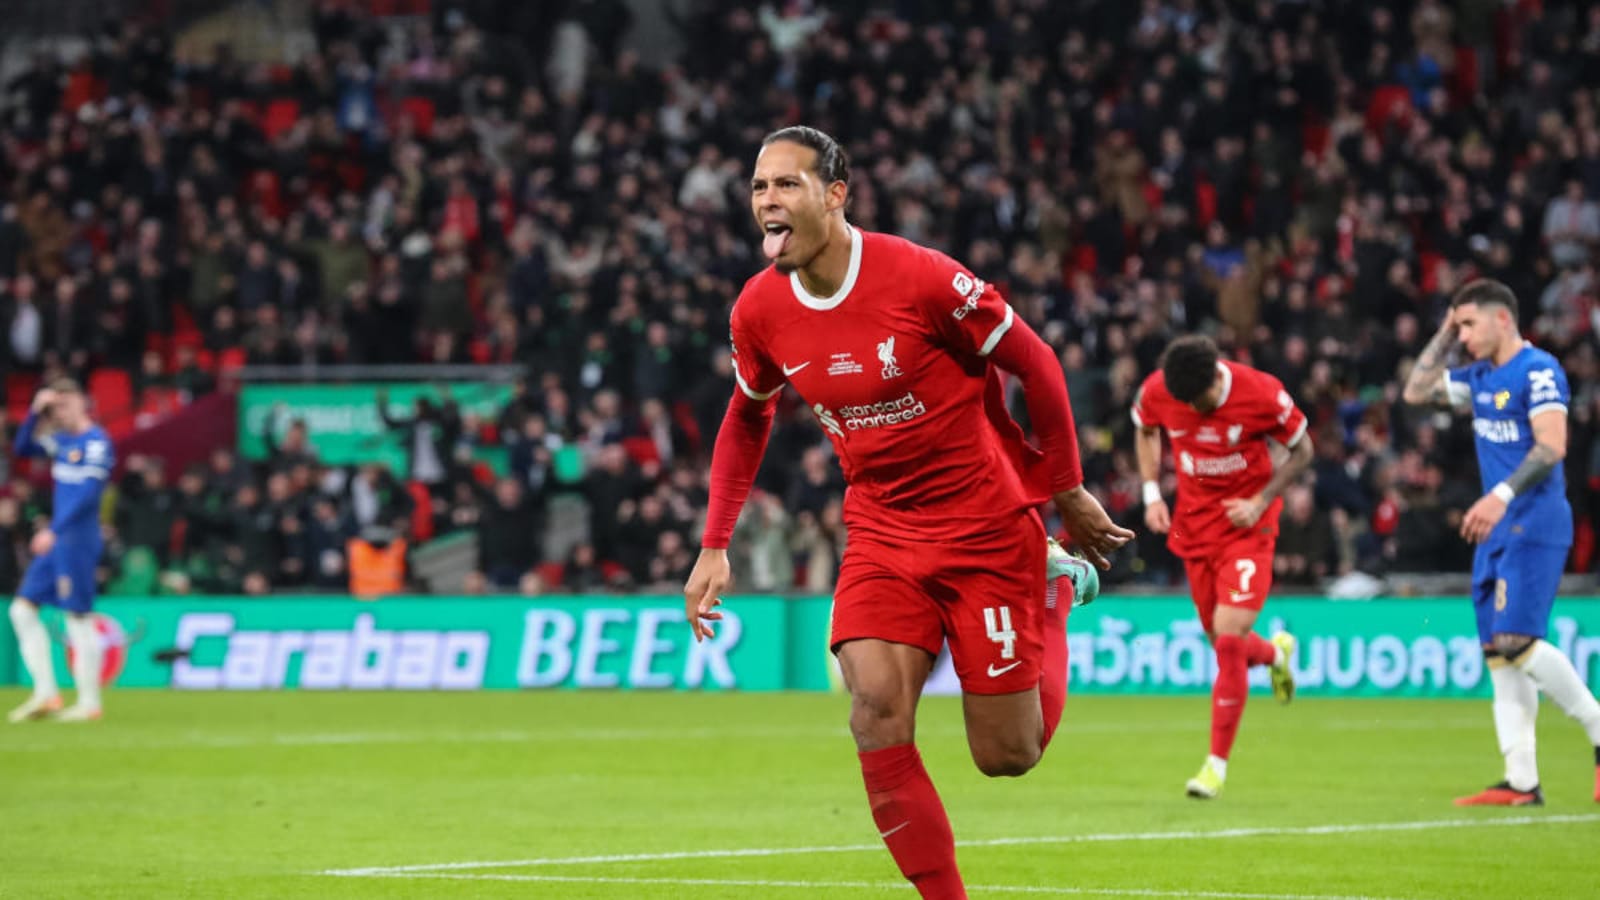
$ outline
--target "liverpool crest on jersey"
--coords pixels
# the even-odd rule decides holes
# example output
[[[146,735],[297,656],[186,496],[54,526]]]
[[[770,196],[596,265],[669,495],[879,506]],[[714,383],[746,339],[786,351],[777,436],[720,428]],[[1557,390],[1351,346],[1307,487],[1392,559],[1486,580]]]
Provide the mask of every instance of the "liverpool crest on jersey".
[[[894,351],[895,339],[892,335],[877,345],[877,354],[882,364],[881,377],[886,380],[898,377],[903,374],[901,369],[897,366]]]

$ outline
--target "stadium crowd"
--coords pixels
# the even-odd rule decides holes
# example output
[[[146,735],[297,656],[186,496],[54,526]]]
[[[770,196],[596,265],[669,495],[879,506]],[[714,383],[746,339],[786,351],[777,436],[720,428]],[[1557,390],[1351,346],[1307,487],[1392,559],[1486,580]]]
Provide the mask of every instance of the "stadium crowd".
[[[0,364],[8,372],[124,370],[135,387],[204,394],[240,365],[487,363],[524,366],[527,378],[497,421],[465,421],[446,405],[422,410],[405,428],[412,471],[321,466],[305,433],[287,435],[264,461],[218,452],[208,466],[172,473],[152,458],[128,459],[112,519],[118,548],[146,547],[195,590],[338,589],[345,539],[378,527],[412,537],[478,528],[483,590],[676,587],[691,566],[706,489],[704,458],[733,384],[723,329],[740,286],[759,266],[743,180],[762,134],[799,120],[838,135],[853,155],[852,222],[944,249],[993,284],[1058,351],[1069,381],[1090,483],[1121,522],[1140,521],[1128,407],[1172,336],[1207,330],[1234,356],[1277,375],[1315,422],[1316,475],[1288,493],[1278,581],[1306,587],[1343,572],[1464,570],[1470,553],[1453,528],[1479,491],[1466,428],[1399,405],[1398,381],[1465,278],[1489,274],[1517,289],[1526,333],[1564,359],[1574,390],[1568,476],[1581,535],[1572,567],[1592,570],[1599,462],[1600,8],[1561,2],[1084,3],[1014,0],[880,4],[684,4],[678,62],[649,68],[625,38],[626,8],[618,2],[530,5],[435,2],[430,18],[378,20],[336,1],[316,6],[316,50],[294,66],[244,65],[222,47],[205,59],[178,58],[168,34],[119,22],[92,36],[90,52],[68,63],[43,54],[6,88],[0,143]],[[746,589],[828,589],[842,543],[841,484],[822,433],[791,395],[733,548]],[[1159,542],[1142,539],[1119,559],[1112,580],[1170,583],[1181,571]],[[587,500],[587,528],[551,553],[546,510],[562,494]],[[0,528],[25,533],[41,494],[14,482]],[[460,461],[480,442],[508,447],[509,474],[494,480]],[[557,477],[561,454],[579,454],[584,473]]]

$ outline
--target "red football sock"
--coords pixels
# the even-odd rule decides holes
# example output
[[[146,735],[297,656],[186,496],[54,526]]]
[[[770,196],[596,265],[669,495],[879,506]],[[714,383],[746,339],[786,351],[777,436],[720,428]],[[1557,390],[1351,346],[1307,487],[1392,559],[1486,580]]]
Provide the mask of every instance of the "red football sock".
[[[1252,631],[1243,636],[1245,658],[1249,666],[1271,665],[1276,657],[1276,646]]]
[[[884,841],[903,874],[914,885],[925,900],[966,900],[967,896],[956,863],[953,833],[941,800],[923,765],[917,749],[911,743],[858,753],[873,818]]]
[[[1068,663],[1067,620],[1073,598],[1073,589],[1070,576],[1061,576],[1055,580],[1047,590],[1043,635],[1044,643],[1039,691],[1044,728],[1041,750],[1048,746],[1062,718],[1068,687]]]
[[[1239,636],[1223,634],[1216,637],[1214,644],[1218,665],[1218,671],[1213,690],[1211,754],[1224,760],[1228,758],[1237,732],[1248,692],[1248,666],[1245,653],[1245,640]]]

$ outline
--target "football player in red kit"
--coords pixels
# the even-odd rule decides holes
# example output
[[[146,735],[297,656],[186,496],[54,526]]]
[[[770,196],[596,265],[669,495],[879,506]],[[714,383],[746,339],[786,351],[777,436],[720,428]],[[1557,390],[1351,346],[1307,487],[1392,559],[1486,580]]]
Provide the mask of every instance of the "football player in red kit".
[[[1145,522],[1152,532],[1169,534],[1168,546],[1185,564],[1193,602],[1216,653],[1218,670],[1213,690],[1211,752],[1200,772],[1186,784],[1190,797],[1215,798],[1225,783],[1228,759],[1248,692],[1248,667],[1270,665],[1274,694],[1286,704],[1295,688],[1290,664],[1295,640],[1284,632],[1267,641],[1252,631],[1270,589],[1282,491],[1310,466],[1313,451],[1305,417],[1276,378],[1243,365],[1220,360],[1217,345],[1202,335],[1174,340],[1165,351],[1161,370],[1148,376],[1133,404],[1138,464],[1144,484]],[[1178,477],[1178,509],[1170,514],[1159,488],[1162,428],[1171,440]],[[1275,467],[1268,439],[1288,448],[1288,459]]]
[[[751,179],[751,201],[770,266],[747,282],[730,316],[737,386],[716,440],[703,549],[685,588],[686,611],[698,638],[712,631],[730,576],[726,547],[765,450],[777,396],[785,384],[793,385],[830,439],[847,481],[845,517],[849,535],[838,576],[830,641],[852,699],[850,719],[873,817],[897,865],[925,898],[965,898],[949,820],[913,743],[915,708],[936,656],[947,641],[962,686],[969,747],[979,769],[992,776],[1019,775],[1035,766],[1059,722],[1066,693],[1066,607],[1046,587],[1047,536],[1035,507],[1050,499],[1087,557],[1098,565],[1133,534],[1115,525],[1084,486],[1064,377],[1053,352],[990,286],[947,256],[892,236],[865,232],[848,223],[849,161],[834,139],[816,129],[791,126],[765,138]],[[1032,447],[1005,411],[997,367],[1019,378],[1040,448]]]

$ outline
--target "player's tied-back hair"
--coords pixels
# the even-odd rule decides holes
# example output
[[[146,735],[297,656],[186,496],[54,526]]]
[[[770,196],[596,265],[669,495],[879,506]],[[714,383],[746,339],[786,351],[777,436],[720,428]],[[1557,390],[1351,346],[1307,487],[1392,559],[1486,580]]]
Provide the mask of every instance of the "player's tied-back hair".
[[[814,170],[826,185],[839,180],[849,186],[851,177],[849,156],[834,138],[821,130],[809,126],[797,125],[782,128],[767,135],[762,142],[763,148],[778,142],[789,142],[812,149],[815,153]]]
[[[1192,403],[1208,391],[1215,380],[1220,352],[1217,346],[1210,338],[1203,335],[1189,335],[1174,340],[1164,352],[1161,365],[1167,389],[1173,398],[1182,403]]]
[[[1514,293],[1505,283],[1484,277],[1469,282],[1458,290],[1451,300],[1451,308],[1469,304],[1481,307],[1492,306],[1501,306],[1509,311],[1513,320],[1518,319],[1518,303]]]

